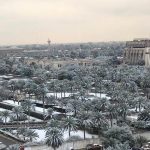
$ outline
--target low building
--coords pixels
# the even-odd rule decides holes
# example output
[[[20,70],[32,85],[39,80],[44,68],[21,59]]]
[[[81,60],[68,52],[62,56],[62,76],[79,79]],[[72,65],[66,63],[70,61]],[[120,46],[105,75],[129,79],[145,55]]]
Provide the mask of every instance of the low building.
[[[52,68],[58,69],[68,65],[77,65],[86,67],[89,66],[94,66],[94,65],[99,63],[100,61],[101,60],[91,59],[73,59],[69,58],[63,59],[49,59],[46,57],[41,59],[29,58],[24,61],[29,65],[34,64],[41,65],[42,69],[43,68],[47,66],[54,67]]]

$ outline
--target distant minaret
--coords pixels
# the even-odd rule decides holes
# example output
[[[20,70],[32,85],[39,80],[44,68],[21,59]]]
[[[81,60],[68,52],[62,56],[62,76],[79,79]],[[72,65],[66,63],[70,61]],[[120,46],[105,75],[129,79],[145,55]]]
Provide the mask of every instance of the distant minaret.
[[[48,37],[48,42],[47,40],[48,46],[49,51],[50,49],[51,42],[49,38]]]
[[[48,38],[47,44],[48,43],[49,56],[53,56],[52,57],[54,56],[54,51],[52,47],[51,46],[51,40]]]

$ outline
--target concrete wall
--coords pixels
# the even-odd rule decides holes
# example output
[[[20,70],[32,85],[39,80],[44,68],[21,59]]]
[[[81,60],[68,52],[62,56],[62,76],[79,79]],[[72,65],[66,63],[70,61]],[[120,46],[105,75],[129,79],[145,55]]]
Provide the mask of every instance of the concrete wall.
[[[103,142],[99,139],[87,139],[89,140],[84,140],[72,142],[65,143],[60,147],[56,150],[70,150],[70,148],[78,149],[83,148],[85,148],[87,144],[93,144],[93,143],[97,144],[101,144]],[[54,149],[45,145],[41,145],[43,146],[38,146],[26,147],[25,150],[52,150]]]

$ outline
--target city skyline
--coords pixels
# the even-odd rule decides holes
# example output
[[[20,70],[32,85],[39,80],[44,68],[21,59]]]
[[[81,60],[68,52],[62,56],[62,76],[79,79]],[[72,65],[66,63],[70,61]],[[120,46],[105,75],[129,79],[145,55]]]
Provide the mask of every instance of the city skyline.
[[[21,1],[17,0],[0,0],[0,11],[1,9],[0,18],[0,45],[30,44],[35,43],[40,44],[45,43],[49,36],[53,43],[91,42],[110,41],[123,41],[130,40],[136,37],[142,38],[146,37],[150,38],[150,33],[149,29],[150,23],[150,8],[149,10],[150,1],[148,0],[139,1],[135,0],[93,0],[83,0],[79,1],[75,0],[25,0]]]

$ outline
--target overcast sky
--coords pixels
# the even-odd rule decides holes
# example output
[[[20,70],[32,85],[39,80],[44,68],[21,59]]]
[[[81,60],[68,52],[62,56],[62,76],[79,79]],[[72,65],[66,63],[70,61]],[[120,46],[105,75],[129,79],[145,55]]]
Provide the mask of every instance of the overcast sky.
[[[150,37],[150,0],[0,0],[0,45],[13,44],[18,44],[45,43],[49,37],[53,43],[79,42],[100,41],[111,41],[132,40],[133,38],[137,38]]]

